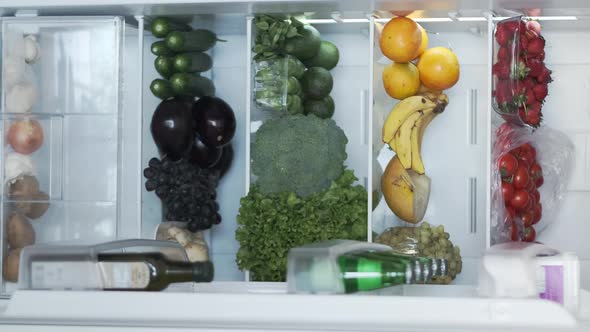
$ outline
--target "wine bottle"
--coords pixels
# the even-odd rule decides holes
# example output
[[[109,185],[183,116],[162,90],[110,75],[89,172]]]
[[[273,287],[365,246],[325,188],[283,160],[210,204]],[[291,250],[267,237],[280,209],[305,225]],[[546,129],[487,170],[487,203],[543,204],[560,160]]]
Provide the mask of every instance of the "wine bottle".
[[[154,252],[150,253],[99,253],[91,262],[86,258],[74,255],[38,255],[31,263],[30,289],[57,289],[74,290],[93,289],[139,291],[157,291],[165,289],[172,283],[189,282],[209,282],[213,279],[214,271],[212,262],[181,262],[168,260],[162,253]]]
[[[103,277],[105,290],[134,290],[157,291],[163,290],[173,283],[190,282],[208,282],[212,281],[214,273],[213,263],[209,262],[183,262],[169,261],[162,253],[109,253],[98,255],[99,266]]]

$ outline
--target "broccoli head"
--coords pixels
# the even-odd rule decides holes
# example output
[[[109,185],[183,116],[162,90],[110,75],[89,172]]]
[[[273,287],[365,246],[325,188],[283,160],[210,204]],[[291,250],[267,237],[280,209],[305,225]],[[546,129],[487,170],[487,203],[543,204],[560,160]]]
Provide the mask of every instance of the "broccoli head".
[[[258,177],[256,183],[262,193],[293,192],[303,197],[328,188],[333,180],[337,179],[343,172],[344,168],[343,164],[347,157],[346,151],[347,137],[332,119],[321,119],[312,114],[307,116],[298,114],[285,116],[268,120],[258,129],[252,148],[252,172]]]

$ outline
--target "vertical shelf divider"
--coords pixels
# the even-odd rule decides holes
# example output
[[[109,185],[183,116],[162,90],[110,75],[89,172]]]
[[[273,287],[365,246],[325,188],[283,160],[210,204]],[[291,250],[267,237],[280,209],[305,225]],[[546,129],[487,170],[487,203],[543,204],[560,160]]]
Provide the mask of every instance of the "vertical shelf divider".
[[[490,190],[492,147],[491,125],[492,117],[492,107],[490,97],[492,93],[492,86],[493,80],[492,76],[493,54],[492,54],[494,38],[494,26],[493,15],[490,11],[486,16],[488,25],[488,51],[487,68],[488,74],[487,79],[488,83],[488,87],[486,91],[487,95],[484,99],[488,100],[486,118],[486,141],[486,177],[485,181],[486,199],[485,214],[486,212],[485,234],[486,238],[485,243],[485,248],[489,248],[491,244],[491,236],[490,232],[491,226],[491,194]]]
[[[374,68],[375,26],[374,18],[371,14],[369,18],[369,86],[368,94],[365,99],[368,103],[368,120],[365,125],[368,127],[365,129],[368,139],[367,138],[368,150],[368,167],[367,172],[368,176],[367,187],[367,192],[368,198],[367,202],[368,206],[367,227],[367,238],[368,242],[373,242],[372,230],[373,194],[373,156],[373,144],[372,140],[373,136],[373,127],[374,83],[374,73],[373,66]]]

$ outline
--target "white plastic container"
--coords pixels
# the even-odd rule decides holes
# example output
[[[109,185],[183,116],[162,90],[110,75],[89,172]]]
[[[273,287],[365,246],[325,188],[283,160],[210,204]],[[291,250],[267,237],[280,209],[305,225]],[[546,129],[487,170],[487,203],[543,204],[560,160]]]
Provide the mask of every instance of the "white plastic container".
[[[580,266],[578,257],[572,253],[562,253],[541,244],[521,242],[517,243],[505,243],[491,247],[482,259],[480,268],[477,292],[479,296],[502,298],[538,298],[552,301],[562,305],[573,314],[577,314],[579,303],[580,281]]]

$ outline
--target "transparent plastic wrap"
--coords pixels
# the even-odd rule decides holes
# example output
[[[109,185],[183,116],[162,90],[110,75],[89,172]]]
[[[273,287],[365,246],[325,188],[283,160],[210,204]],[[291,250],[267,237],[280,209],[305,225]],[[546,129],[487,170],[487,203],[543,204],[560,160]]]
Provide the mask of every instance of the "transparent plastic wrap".
[[[389,228],[376,237],[375,242],[388,245],[393,248],[394,252],[407,255],[439,259],[445,259],[448,265],[448,275],[442,276],[435,276],[427,283],[434,284],[450,284],[462,270],[462,263],[459,246],[453,245],[450,239],[450,234],[444,230],[444,225],[433,226],[426,222],[422,222],[419,226],[415,227],[411,226],[402,226]]]
[[[283,112],[285,111],[291,114],[303,114],[303,99],[301,85],[299,81],[306,69],[302,62],[291,56],[285,56],[287,57],[255,62],[253,67],[255,72],[253,86],[254,100],[256,104],[260,109],[268,111]]]
[[[574,145],[568,137],[559,131],[545,127],[538,129],[533,132],[524,127],[520,127],[507,123],[503,123],[495,130],[492,157],[491,202],[491,243],[495,244],[509,241],[535,241],[536,235],[544,230],[550,223],[554,221],[567,188],[574,161]]]
[[[519,125],[526,125],[536,128],[540,125],[543,116],[541,110],[548,92],[548,85],[551,81],[551,71],[545,65],[545,40],[541,34],[541,25],[536,21],[520,16],[497,22],[495,29],[495,40],[493,48],[494,62],[492,71],[493,79],[493,109],[508,122]]]

